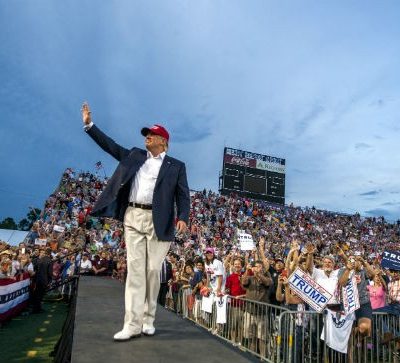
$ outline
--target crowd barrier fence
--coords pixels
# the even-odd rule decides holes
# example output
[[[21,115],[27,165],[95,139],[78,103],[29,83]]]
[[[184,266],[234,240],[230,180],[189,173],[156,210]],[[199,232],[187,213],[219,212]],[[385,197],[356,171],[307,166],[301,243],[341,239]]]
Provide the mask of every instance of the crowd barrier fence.
[[[191,289],[187,288],[179,291],[177,313],[209,331],[213,334],[234,345],[257,356],[264,361],[274,363],[376,363],[380,362],[391,363],[400,363],[395,340],[384,342],[385,332],[391,332],[396,336],[400,337],[400,317],[383,313],[373,313],[371,336],[366,338],[355,333],[356,322],[349,322],[351,334],[347,344],[344,337],[341,341],[339,335],[339,346],[344,344],[345,354],[333,349],[327,343],[327,331],[324,327],[329,319],[338,326],[343,327],[345,321],[341,315],[337,313],[331,315],[298,309],[297,305],[282,307],[230,296],[217,297],[212,294],[208,297],[193,297]],[[219,311],[220,307],[225,313],[225,318],[223,313]]]

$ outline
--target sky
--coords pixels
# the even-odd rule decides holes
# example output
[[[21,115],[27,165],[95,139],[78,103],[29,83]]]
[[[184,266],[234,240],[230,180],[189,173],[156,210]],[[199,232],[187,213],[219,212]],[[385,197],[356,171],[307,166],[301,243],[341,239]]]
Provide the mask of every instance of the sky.
[[[383,216],[392,221],[400,219],[400,155],[397,151],[400,137],[400,3],[396,1],[272,1],[258,0],[150,1],[104,1],[0,0],[0,220],[10,215],[19,221],[31,206],[42,208],[46,197],[53,192],[65,167],[95,172],[94,163],[102,160],[107,176],[112,174],[118,163],[103,152],[83,131],[80,110],[83,101],[89,102],[94,123],[124,147],[143,146],[142,127],[162,123],[171,133],[169,154],[186,162],[190,189],[199,190],[205,188],[217,191],[224,146],[286,158],[286,203],[368,216]]]

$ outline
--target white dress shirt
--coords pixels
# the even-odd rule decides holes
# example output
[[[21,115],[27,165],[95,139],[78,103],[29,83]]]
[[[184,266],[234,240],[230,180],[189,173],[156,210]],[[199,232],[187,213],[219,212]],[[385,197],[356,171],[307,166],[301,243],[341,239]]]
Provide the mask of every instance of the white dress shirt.
[[[85,131],[87,131],[92,127],[94,123],[91,121],[90,123],[86,125],[86,124],[83,126]]]
[[[155,157],[148,151],[147,154],[147,159],[136,174],[132,182],[130,193],[129,201],[135,203],[150,205],[152,204],[154,190],[158,175],[164,158],[167,153],[163,152]]]
[[[150,205],[152,204],[154,190],[158,175],[164,158],[167,153],[163,152],[155,157],[148,151],[147,154],[147,159],[136,174],[134,179],[132,181],[129,199],[129,202]],[[87,125],[83,125],[86,132],[93,126],[93,122],[91,122]]]

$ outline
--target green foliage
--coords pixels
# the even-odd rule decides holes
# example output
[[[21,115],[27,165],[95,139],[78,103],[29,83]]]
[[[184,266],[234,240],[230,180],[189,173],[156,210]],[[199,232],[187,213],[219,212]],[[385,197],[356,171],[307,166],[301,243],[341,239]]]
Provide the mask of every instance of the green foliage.
[[[39,208],[30,208],[30,210],[27,214],[27,218],[31,223],[35,222],[39,218],[41,211]]]
[[[17,229],[17,225],[13,218],[11,217],[7,217],[0,222],[0,227],[1,229],[5,229],[16,230]]]
[[[29,212],[27,213],[26,218],[21,219],[17,225],[16,221],[11,217],[7,217],[3,219],[0,223],[0,228],[3,229],[17,230],[27,231],[31,228],[33,223],[37,220],[38,220],[41,213],[41,210],[38,208],[30,208]]]
[[[20,220],[18,224],[18,229],[22,231],[28,231],[31,227],[31,222],[26,218],[24,218]]]

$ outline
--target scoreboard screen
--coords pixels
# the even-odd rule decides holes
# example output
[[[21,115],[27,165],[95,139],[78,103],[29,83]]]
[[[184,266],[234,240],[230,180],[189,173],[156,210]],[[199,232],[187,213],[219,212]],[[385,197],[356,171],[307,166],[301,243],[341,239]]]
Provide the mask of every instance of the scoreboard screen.
[[[284,205],[285,201],[285,159],[250,152],[226,147],[224,148],[223,167],[220,179],[220,192],[224,195],[228,195],[233,192],[245,197],[256,199],[262,199],[270,202]]]

